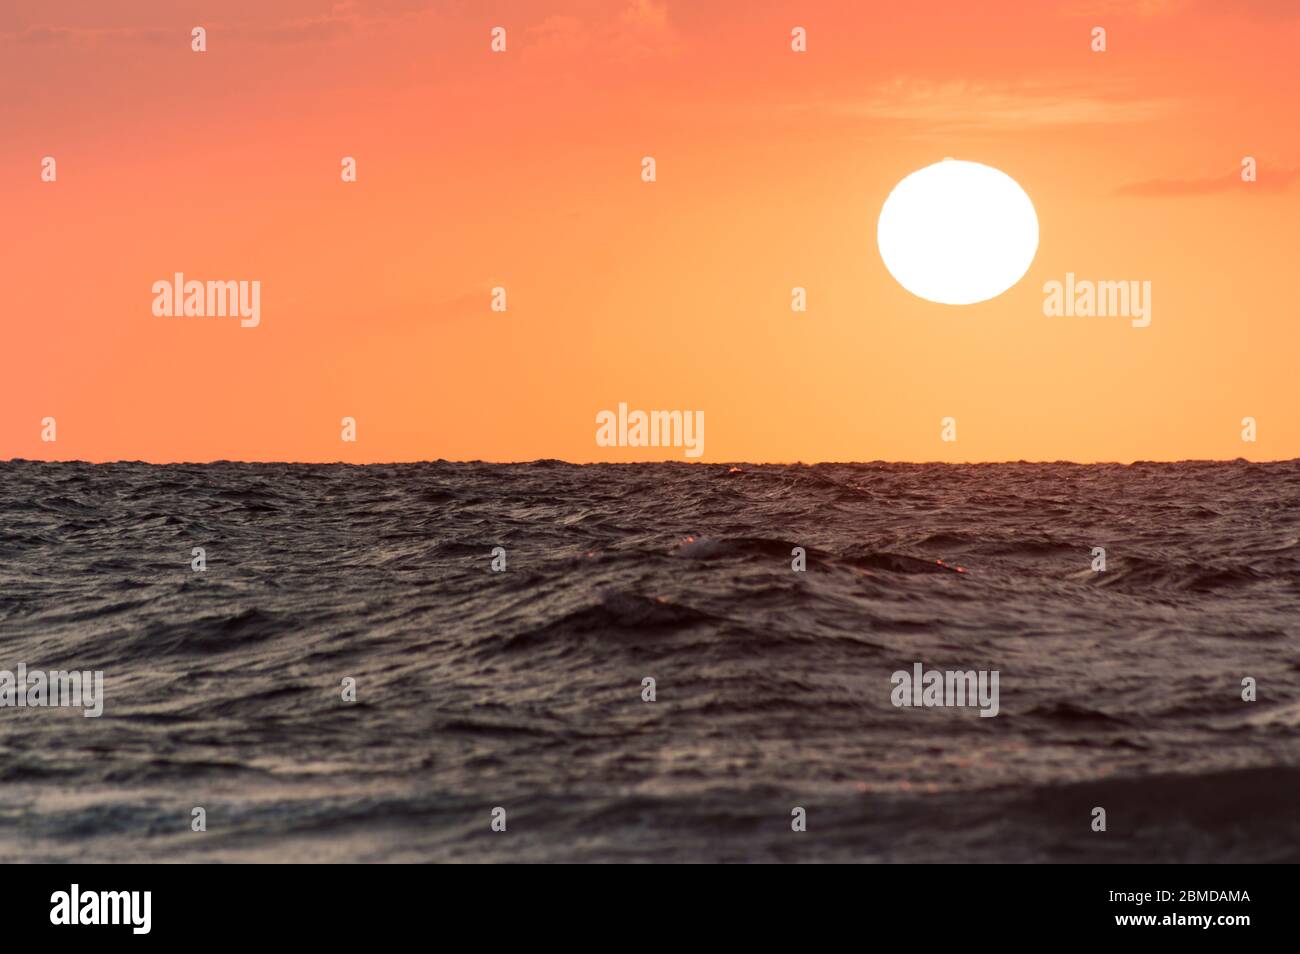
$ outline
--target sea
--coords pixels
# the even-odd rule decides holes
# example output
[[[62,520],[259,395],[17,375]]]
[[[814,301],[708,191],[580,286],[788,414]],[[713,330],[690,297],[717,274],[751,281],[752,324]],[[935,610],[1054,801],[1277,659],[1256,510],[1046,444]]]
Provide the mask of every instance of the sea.
[[[612,464],[433,462],[389,465],[66,463],[0,462],[0,670],[102,672],[101,715],[73,706],[18,705],[17,685],[0,708],[0,860],[8,862],[792,862],[815,863],[1300,862],[1300,461],[1101,464]],[[998,673],[997,715],[966,705],[899,705],[895,674],[922,671]]]

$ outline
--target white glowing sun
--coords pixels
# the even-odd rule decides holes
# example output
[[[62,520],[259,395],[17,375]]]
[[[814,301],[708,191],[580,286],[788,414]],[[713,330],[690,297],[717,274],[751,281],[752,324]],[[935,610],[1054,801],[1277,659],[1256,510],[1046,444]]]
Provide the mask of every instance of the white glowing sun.
[[[959,305],[976,303],[996,297],[1018,283],[1032,263],[1038,246],[1038,219],[1030,198],[1015,180],[995,168],[974,162],[946,159],[909,174],[896,185],[881,208],[877,236],[879,250],[888,271],[908,292],[931,302]]]

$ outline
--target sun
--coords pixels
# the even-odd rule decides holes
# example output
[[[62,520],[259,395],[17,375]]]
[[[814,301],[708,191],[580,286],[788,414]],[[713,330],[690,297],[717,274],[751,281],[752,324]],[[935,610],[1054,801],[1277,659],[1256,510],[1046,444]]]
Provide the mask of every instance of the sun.
[[[1038,246],[1038,220],[1032,201],[1018,183],[1000,170],[975,162],[947,159],[909,174],[896,185],[881,208],[877,236],[879,250],[887,270],[907,291],[927,301],[953,305],[973,304],[996,297],[1018,283],[1032,263]]]

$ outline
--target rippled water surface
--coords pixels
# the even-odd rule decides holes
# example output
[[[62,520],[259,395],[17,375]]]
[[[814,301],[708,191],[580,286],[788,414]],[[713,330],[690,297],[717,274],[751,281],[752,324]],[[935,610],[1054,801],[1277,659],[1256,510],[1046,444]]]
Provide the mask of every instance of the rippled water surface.
[[[0,708],[0,857],[5,860],[1297,861],[1300,849],[1300,463],[723,466],[677,464],[103,465],[0,462],[0,668],[104,670],[104,715],[94,720],[68,709]],[[1000,712],[892,706],[890,674],[919,662],[928,668],[999,670]],[[807,833],[791,832],[792,807],[807,808]],[[1093,807],[1107,808],[1108,832],[1090,831]],[[208,831],[190,831],[192,807],[206,808]],[[1258,702],[1242,702],[1242,678],[1258,680]],[[507,809],[507,832],[489,830],[495,806]],[[207,571],[191,571],[192,547],[206,548]],[[806,548],[807,572],[791,570],[793,547]],[[1092,572],[1093,547],[1106,548],[1106,572]],[[495,546],[506,548],[507,570],[490,570]],[[344,677],[356,679],[357,702],[340,698]],[[643,678],[656,679],[656,702],[641,701]]]

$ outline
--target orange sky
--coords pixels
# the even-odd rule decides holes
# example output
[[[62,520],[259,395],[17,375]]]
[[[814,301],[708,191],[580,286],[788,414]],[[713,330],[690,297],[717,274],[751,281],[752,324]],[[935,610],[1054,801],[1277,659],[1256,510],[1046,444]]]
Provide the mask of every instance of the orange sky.
[[[1210,0],[908,3],[655,0],[145,2],[10,0],[0,7],[0,286],[5,293],[0,384],[0,458],[146,460],[684,459],[679,448],[598,448],[595,413],[618,407],[704,410],[707,461],[1276,459],[1300,456],[1296,281],[1300,4],[1260,0],[1247,15]],[[914,299],[885,271],[874,241],[879,208],[899,178],[947,156],[987,163],[1015,177],[1036,204],[1042,237],[1035,262],[1019,285],[988,303],[956,308]],[[261,322],[153,317],[151,284],[180,270],[189,278],[261,281]],[[1152,281],[1153,323],[1043,316],[1043,284],[1070,271],[1084,279]],[[808,288],[808,313],[790,312],[790,288]],[[341,157],[357,157],[358,182],[340,181]],[[1259,182],[1239,181],[1245,155],[1258,159]],[[808,52],[790,51],[791,27],[807,28]],[[358,420],[358,442],[340,441],[341,417]],[[1090,30],[1107,27],[1108,52],[1090,51]],[[658,182],[640,181],[643,155],[657,158]],[[207,28],[208,52],[191,52],[190,29]],[[507,28],[507,53],[489,50],[494,25]],[[58,442],[41,442],[41,418],[56,417]],[[958,419],[958,441],[940,441],[942,417]],[[1258,443],[1241,441],[1242,417],[1258,420]],[[488,308],[495,285],[507,288],[508,312]],[[45,155],[57,159],[57,182],[40,181]]]

